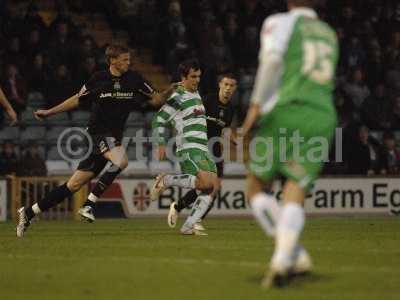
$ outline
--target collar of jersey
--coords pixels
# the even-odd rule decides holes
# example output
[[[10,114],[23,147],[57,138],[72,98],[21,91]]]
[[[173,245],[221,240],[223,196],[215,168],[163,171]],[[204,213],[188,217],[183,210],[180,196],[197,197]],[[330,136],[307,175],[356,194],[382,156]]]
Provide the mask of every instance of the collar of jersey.
[[[317,18],[317,13],[312,8],[304,7],[297,7],[299,8],[295,8],[290,11],[291,14],[304,16],[312,18]]]

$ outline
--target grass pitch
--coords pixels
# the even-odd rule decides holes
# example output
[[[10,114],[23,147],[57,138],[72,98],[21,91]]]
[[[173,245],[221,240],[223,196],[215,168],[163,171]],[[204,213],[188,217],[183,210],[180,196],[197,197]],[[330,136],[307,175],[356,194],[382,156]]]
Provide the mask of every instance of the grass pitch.
[[[206,223],[210,235],[206,237],[180,236],[177,230],[168,229],[165,219],[99,220],[92,224],[69,221],[35,222],[24,239],[17,239],[14,235],[14,223],[0,223],[0,299],[6,300],[23,299],[66,299],[70,300],[87,299],[105,299],[109,300],[130,299],[183,299],[187,300],[206,299],[306,299],[331,300],[360,299],[400,299],[400,220],[395,218],[381,219],[329,219],[308,219],[302,241],[313,257],[316,270],[312,276],[295,281],[287,289],[266,291],[259,288],[259,283],[273,248],[272,241],[266,238],[253,219],[209,219]]]

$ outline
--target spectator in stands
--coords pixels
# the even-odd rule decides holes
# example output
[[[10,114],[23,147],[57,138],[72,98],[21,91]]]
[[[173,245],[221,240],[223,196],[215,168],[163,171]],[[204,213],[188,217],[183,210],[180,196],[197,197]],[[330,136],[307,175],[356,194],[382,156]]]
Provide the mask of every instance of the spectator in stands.
[[[345,52],[346,66],[351,68],[363,65],[365,63],[366,59],[366,54],[365,49],[361,42],[359,38],[354,36],[355,37],[351,37],[348,47],[345,48]]]
[[[38,30],[40,36],[46,33],[47,29],[47,27],[42,18],[39,14],[39,10],[37,4],[33,1],[29,6],[27,10],[27,14],[25,15],[24,20],[25,28],[28,28],[28,30]]]
[[[28,93],[37,92],[41,93],[43,96],[48,87],[49,73],[48,68],[44,62],[44,55],[40,52],[34,55],[32,64],[27,66],[26,71],[26,76],[28,84]]]
[[[239,2],[239,10],[238,8],[239,16],[239,24],[241,28],[252,27],[260,28],[264,20],[265,16],[265,9],[262,4],[260,0],[246,0],[248,1],[243,1]]]
[[[24,78],[20,74],[19,70],[17,66],[13,64],[10,64],[6,66],[5,78],[3,78],[2,83],[3,90],[10,103],[16,112],[18,113],[25,109],[26,105],[27,90],[26,86],[26,82]]]
[[[14,36],[12,37],[11,37],[8,44],[8,48],[4,55],[8,63],[11,63],[19,67],[19,68],[23,67],[25,59],[25,57],[22,50],[21,49],[21,41],[19,37],[18,36]]]
[[[226,18],[225,29],[225,39],[228,46],[232,54],[233,60],[235,64],[239,61],[239,56],[240,54],[238,45],[240,45],[240,41],[239,28],[237,21],[237,15],[233,13],[229,13]]]
[[[163,65],[167,65],[167,55],[171,49],[175,48],[178,42],[182,42],[176,39],[187,31],[182,19],[181,8],[179,1],[171,1],[168,8],[168,14],[160,23],[158,27],[158,31],[156,40],[157,42],[154,49],[154,61],[159,64]]]
[[[384,167],[386,171],[386,174],[395,175],[396,175],[400,173],[400,152],[398,149],[397,150],[395,137],[393,133],[389,131],[388,131],[384,133],[383,138],[383,144],[384,148],[383,157]]]
[[[374,89],[374,93],[367,98],[364,102],[361,107],[361,116],[362,120],[369,128],[374,129],[389,129],[391,126],[391,119],[390,117],[392,113],[392,104],[389,97],[387,96],[387,92],[385,87],[383,83],[379,83]]]
[[[353,141],[351,145],[346,145],[350,148],[347,151],[347,162],[348,166],[349,174],[356,175],[376,175],[381,174],[385,172],[383,158],[382,147],[376,139],[369,135],[369,130],[365,125],[359,127],[357,140]]]
[[[15,174],[17,173],[19,164],[18,158],[14,144],[11,142],[7,142],[2,145],[2,148],[0,154],[0,175],[4,175]]]
[[[23,33],[24,25],[23,19],[21,18],[20,14],[19,3],[16,2],[18,1],[12,1],[10,0],[6,2],[5,15],[0,18],[0,29],[6,37],[15,36],[17,36]]]
[[[52,107],[60,103],[69,97],[74,92],[73,84],[68,67],[64,64],[59,64],[56,68],[55,76],[50,80],[48,85],[46,98],[48,102],[48,107]]]
[[[239,67],[255,67],[257,63],[259,44],[259,37],[258,28],[254,26],[250,26],[245,28],[241,38],[240,45],[245,45],[245,47],[240,47],[240,54]]]
[[[362,69],[361,68],[357,68],[352,72],[350,82],[344,85],[344,90],[347,96],[351,98],[354,105],[357,109],[359,109],[365,100],[370,94],[370,91],[368,87],[365,82],[365,75]]]
[[[96,58],[99,54],[97,47],[93,39],[89,36],[84,36],[78,47],[77,52],[78,52],[75,57],[75,64],[78,65],[82,63],[87,57],[92,57]]]
[[[28,33],[27,38],[25,42],[24,49],[24,55],[29,63],[33,60],[35,54],[37,53],[45,50],[45,43],[42,32],[37,28],[33,27]]]
[[[390,119],[391,129],[396,130],[400,130],[400,94],[396,96],[393,99],[392,113]]]
[[[228,46],[225,42],[224,29],[220,26],[215,27],[215,28],[211,42],[208,46],[208,53],[206,61],[210,64],[215,64],[215,68],[218,75],[219,74],[225,73],[231,68],[233,64],[232,55]]]
[[[335,93],[335,106],[338,116],[338,124],[337,126],[341,128],[346,128],[351,124],[353,120],[354,106],[351,100],[347,98],[341,90],[337,90]]]
[[[79,90],[83,85],[84,83],[88,81],[97,68],[97,65],[95,57],[91,56],[89,56],[83,59],[83,63],[80,68],[79,67],[77,73],[75,76],[74,85],[75,89]]]
[[[56,31],[54,35],[51,39],[49,46],[50,57],[52,64],[57,65],[61,64],[65,64],[70,65],[74,60],[74,51],[76,48],[75,42],[72,38],[69,33],[69,27],[66,21],[61,20],[56,26]]]
[[[41,153],[37,144],[33,143],[29,145],[22,156],[20,163],[20,169],[18,173],[21,176],[47,176],[47,169],[45,161]]]

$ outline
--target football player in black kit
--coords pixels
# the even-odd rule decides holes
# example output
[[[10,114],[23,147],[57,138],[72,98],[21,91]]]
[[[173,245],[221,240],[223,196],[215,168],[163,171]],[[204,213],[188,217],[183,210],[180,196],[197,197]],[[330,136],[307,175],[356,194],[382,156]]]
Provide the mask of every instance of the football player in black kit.
[[[162,93],[158,93],[153,90],[148,82],[144,80],[140,74],[130,69],[130,52],[128,48],[117,44],[113,44],[106,48],[106,57],[110,69],[95,73],[83,87],[80,92],[67,99],[62,103],[48,110],[39,110],[35,112],[36,118],[42,119],[55,114],[72,110],[80,106],[91,106],[91,114],[87,129],[92,141],[93,148],[88,158],[80,162],[75,172],[67,182],[51,191],[42,199],[27,208],[21,207],[18,211],[19,220],[16,231],[18,237],[22,237],[34,216],[55,206],[66,198],[69,197],[101,172],[109,161],[112,165],[101,176],[78,213],[85,220],[93,222],[95,218],[93,212],[96,201],[128,164],[128,159],[121,142],[124,127],[130,112],[148,103],[153,106],[159,106],[164,103],[178,84],[172,84],[169,89]]]
[[[223,129],[229,127],[230,127],[233,115],[233,108],[230,102],[237,88],[237,82],[236,77],[232,74],[225,74],[220,76],[218,93],[214,93],[206,96],[203,102],[206,110],[207,126],[207,133],[209,141],[210,152],[215,160],[217,168],[217,174],[220,181],[223,176],[223,166],[221,138]],[[183,198],[179,199],[178,203],[174,202],[170,206],[170,210],[168,216],[168,223],[171,228],[175,227],[179,213],[182,209],[187,208],[196,200],[197,196],[196,190],[190,190]],[[199,222],[195,224],[195,230],[205,230],[205,229],[200,220]],[[205,218],[213,205],[212,202],[208,209],[202,217],[201,220]],[[230,134],[231,141],[234,142],[233,136]]]

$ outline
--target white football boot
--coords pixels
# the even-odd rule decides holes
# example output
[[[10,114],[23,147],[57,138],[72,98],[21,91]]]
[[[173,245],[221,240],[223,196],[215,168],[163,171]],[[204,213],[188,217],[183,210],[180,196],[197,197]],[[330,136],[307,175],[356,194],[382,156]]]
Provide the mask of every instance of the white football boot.
[[[204,231],[207,229],[203,226],[202,221],[201,219],[194,224],[194,229],[200,231]]]
[[[95,221],[95,217],[93,212],[93,208],[87,205],[82,207],[78,210],[78,215],[80,215],[83,220],[89,222],[89,223],[93,223]]]
[[[16,236],[21,238],[22,237],[23,237],[26,231],[30,224],[30,220],[29,222],[25,212],[25,208],[23,207],[21,207],[18,211],[18,223],[16,227]]]

